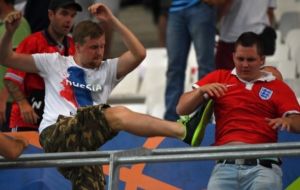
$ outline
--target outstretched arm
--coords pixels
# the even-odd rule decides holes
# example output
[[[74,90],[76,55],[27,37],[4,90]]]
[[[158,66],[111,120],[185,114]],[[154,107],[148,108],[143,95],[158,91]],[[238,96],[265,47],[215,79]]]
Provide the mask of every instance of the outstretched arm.
[[[21,137],[10,137],[0,133],[0,155],[7,159],[15,159],[20,156],[20,155],[23,151],[28,145],[28,140]]]
[[[204,85],[199,88],[193,89],[192,91],[184,93],[180,98],[176,108],[177,113],[180,115],[186,115],[190,114],[196,110],[202,103],[205,99],[205,98],[214,97],[219,97],[223,96],[226,92],[227,91],[227,87],[223,84],[219,83],[213,83],[205,85]]]
[[[0,41],[0,56],[1,64],[7,67],[9,67],[13,68],[27,72],[38,72],[38,70],[35,65],[34,61],[31,55],[24,54],[20,54],[13,52],[12,47],[12,38],[16,30],[20,23],[22,16],[21,12],[15,11],[10,13],[9,13],[4,20],[5,24],[6,30]]]
[[[268,123],[273,129],[280,130],[286,130],[290,132],[296,133],[300,133],[300,114],[291,114],[285,117],[277,118],[273,119],[267,118],[266,119]]]
[[[125,53],[120,56],[118,66],[117,74],[117,78],[120,78],[124,76],[130,72],[134,69],[142,62],[146,55],[146,51],[144,47],[134,34],[122,23],[121,23],[119,19],[115,17],[112,13],[106,6],[101,3],[97,3],[89,7],[89,11],[99,20],[106,22],[107,24],[111,24],[114,29],[120,34],[124,43],[128,49]]]

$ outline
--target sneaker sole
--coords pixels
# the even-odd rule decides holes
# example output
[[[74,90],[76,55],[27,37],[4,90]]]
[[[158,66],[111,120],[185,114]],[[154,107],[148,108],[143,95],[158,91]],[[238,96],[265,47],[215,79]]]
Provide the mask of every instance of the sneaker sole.
[[[210,122],[211,117],[213,113],[213,101],[210,99],[207,103],[203,112],[201,118],[193,136],[191,144],[191,146],[199,146],[201,143],[203,139],[205,132],[207,124]]]

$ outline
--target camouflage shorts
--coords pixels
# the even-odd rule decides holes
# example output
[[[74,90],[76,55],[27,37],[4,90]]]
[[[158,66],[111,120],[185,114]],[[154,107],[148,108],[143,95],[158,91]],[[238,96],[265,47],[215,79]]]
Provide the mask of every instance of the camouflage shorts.
[[[79,108],[76,115],[73,117],[59,116],[56,123],[43,130],[40,136],[40,142],[46,152],[67,152],[90,151],[94,151],[96,150],[107,141],[114,137],[117,133],[113,132],[109,126],[102,111],[110,106],[104,104],[102,105]],[[90,189],[100,190],[104,189],[105,180],[101,165],[97,165],[93,166],[69,167],[58,168],[58,169],[65,177],[71,181],[73,185],[73,189],[79,190]]]

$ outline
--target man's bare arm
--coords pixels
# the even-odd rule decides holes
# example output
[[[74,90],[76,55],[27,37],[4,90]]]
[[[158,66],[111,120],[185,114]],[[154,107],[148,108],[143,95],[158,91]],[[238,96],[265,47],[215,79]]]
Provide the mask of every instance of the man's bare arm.
[[[22,18],[22,14],[17,11],[15,11],[9,14],[8,14],[4,20],[6,30],[0,41],[0,55],[1,65],[12,68],[27,72],[31,72],[35,73],[39,71],[38,70],[31,55],[24,54],[20,54],[13,52],[12,47],[12,38],[15,32],[19,25]]]
[[[7,159],[15,159],[20,156],[20,155],[23,151],[28,145],[29,144],[28,140],[20,137],[13,137],[7,136],[1,133],[0,134],[0,143],[1,141],[0,148],[0,155]]]
[[[24,93],[17,84],[16,84],[12,81],[8,80],[4,80],[5,85],[7,88],[9,92],[18,105],[19,106],[22,118],[25,122],[34,124],[38,122],[39,117],[35,112],[34,110],[26,98],[25,94]]]
[[[190,114],[194,111],[203,103],[205,99],[210,98],[217,98],[223,96],[227,92],[227,88],[224,84],[218,83],[210,83],[194,89],[192,91],[186,92],[182,94],[176,107],[176,110],[179,115],[186,115]]]
[[[8,97],[8,92],[6,88],[4,86],[0,91],[0,125],[1,125],[6,122],[6,104]]]
[[[117,78],[120,78],[124,76],[130,72],[138,66],[144,59],[146,55],[146,51],[143,45],[142,44],[132,32],[122,23],[121,23],[119,19],[115,17],[112,13],[104,4],[100,3],[96,3],[89,7],[89,10],[98,20],[106,22],[106,23],[111,25],[114,29],[116,31],[121,35],[123,42],[127,48],[128,50],[120,56],[118,64],[117,74]]]
[[[298,133],[300,133],[300,114],[291,114],[293,115],[290,115],[287,117],[291,119],[290,128],[291,126],[291,132]]]
[[[275,130],[286,130],[290,132],[296,133],[300,133],[300,114],[290,114],[288,115],[283,117],[277,118],[266,118],[266,120],[271,127]]]
[[[17,102],[25,99],[25,95],[24,94],[21,90],[20,87],[13,82],[9,80],[4,80],[4,83],[7,89],[11,96],[14,100],[15,101]]]

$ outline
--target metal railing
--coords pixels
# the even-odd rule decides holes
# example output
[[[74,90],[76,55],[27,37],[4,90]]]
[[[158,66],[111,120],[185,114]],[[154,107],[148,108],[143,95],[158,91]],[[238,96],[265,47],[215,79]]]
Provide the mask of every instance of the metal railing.
[[[153,150],[141,148],[122,151],[124,150],[116,151],[101,151],[79,152],[52,153],[30,154],[26,154],[13,161],[7,160],[0,158],[0,169],[7,168],[25,168],[48,167],[61,167],[104,164],[109,164],[109,178],[108,189],[113,190],[118,189],[118,181],[119,167],[126,164],[166,162],[184,161],[207,160],[221,159],[250,158],[277,157],[290,156],[300,156],[300,142],[288,142],[284,143],[270,143],[266,144],[244,145],[209,147],[197,147],[173,148],[155,149]]]

